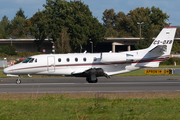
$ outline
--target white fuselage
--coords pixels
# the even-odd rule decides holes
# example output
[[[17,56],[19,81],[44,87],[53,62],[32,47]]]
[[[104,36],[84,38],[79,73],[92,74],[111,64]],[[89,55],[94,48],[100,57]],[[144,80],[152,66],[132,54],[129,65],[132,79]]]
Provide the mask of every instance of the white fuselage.
[[[14,75],[28,75],[26,74],[33,75],[70,75],[83,72],[84,71],[93,68],[102,68],[107,75],[111,75],[123,73],[128,72],[139,69],[143,67],[149,67],[147,66],[156,67],[158,66],[160,61],[167,59],[168,58],[164,58],[160,60],[154,56],[149,55],[147,56],[144,54],[148,52],[146,52],[143,50],[139,50],[135,51],[118,53],[96,53],[92,54],[88,53],[63,54],[48,54],[31,56],[30,58],[33,58],[34,60],[30,62],[24,63],[22,62],[16,65],[7,68],[2,72]]]

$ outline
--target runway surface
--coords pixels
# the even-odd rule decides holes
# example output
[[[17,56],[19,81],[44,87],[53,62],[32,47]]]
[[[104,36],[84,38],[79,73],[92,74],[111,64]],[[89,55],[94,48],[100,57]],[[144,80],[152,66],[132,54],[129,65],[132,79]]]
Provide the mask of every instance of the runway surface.
[[[98,93],[96,92],[105,93],[116,93],[137,92],[180,92],[180,76],[134,76],[132,77],[112,77],[111,79],[107,79],[103,77],[98,78],[98,83],[87,83],[85,79],[86,78],[66,77],[55,77],[35,78],[21,78],[22,82],[19,86],[15,82],[16,78],[0,78],[0,93],[47,93],[45,92],[52,93]]]

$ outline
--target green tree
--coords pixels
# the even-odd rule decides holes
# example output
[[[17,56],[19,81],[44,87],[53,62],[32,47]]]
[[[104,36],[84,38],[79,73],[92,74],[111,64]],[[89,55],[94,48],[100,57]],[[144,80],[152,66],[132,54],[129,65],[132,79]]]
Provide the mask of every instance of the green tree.
[[[103,18],[102,19],[104,22],[104,26],[107,28],[114,28],[115,24],[116,12],[115,14],[114,9],[108,9],[110,10],[106,9],[103,13]]]
[[[4,37],[5,33],[5,32],[1,24],[0,25],[0,39],[6,38],[5,37],[5,35]]]
[[[10,28],[9,30],[10,26],[10,23],[7,17],[5,16],[4,16],[1,21],[0,24],[0,38],[6,39],[10,33]]]
[[[25,19],[27,18],[24,14],[24,12],[21,7],[18,12],[17,10],[16,16],[17,16],[21,17]]]
[[[46,3],[46,5],[44,5],[45,9],[45,11],[44,12],[47,18],[48,27],[48,31],[49,37],[53,39],[54,43],[58,38],[59,40],[59,33],[61,33],[63,28],[68,28],[67,31],[67,33],[69,33],[70,40],[69,43],[73,52],[75,52],[79,51],[80,47],[81,46],[88,43],[90,38],[91,39],[93,40],[95,44],[104,40],[105,30],[105,29],[102,24],[100,24],[98,20],[92,16],[92,12],[89,9],[89,7],[80,1],[72,1],[68,2],[63,0],[47,0]],[[99,31],[97,30],[103,30],[101,31],[97,32]],[[97,28],[96,30],[94,29]],[[97,36],[92,36],[95,35]]]
[[[137,22],[144,22],[144,23],[141,27],[142,36],[144,37],[144,41],[139,41],[139,42],[136,46],[137,50],[138,48],[142,48],[142,46],[144,46],[143,48],[146,48],[148,44],[149,45],[152,40],[153,37],[158,35],[159,31],[165,26],[169,24],[166,23],[166,19],[167,21],[169,17],[166,13],[163,13],[159,8],[155,8],[154,5],[150,10],[147,6],[147,8],[136,8],[135,10],[131,10],[128,14],[128,17],[131,18],[131,22],[129,28],[130,29],[129,31],[133,37],[139,37],[139,33],[140,25],[137,25]]]
[[[20,7],[19,11],[17,11],[16,15],[12,21],[11,19],[11,36],[13,36],[19,38],[26,38],[26,36],[28,32],[24,25],[24,24],[26,20],[26,18],[24,14],[24,12]]]
[[[19,16],[17,16],[12,20],[11,21],[11,36],[13,36],[19,38],[25,38],[26,36],[26,34],[24,30],[24,23],[25,19]]]
[[[118,37],[126,36],[139,37],[140,35],[139,33],[140,25],[137,25],[137,22],[141,22],[145,23],[141,26],[142,30],[142,37],[146,38],[145,39],[145,41],[151,41],[153,36],[154,37],[157,36],[159,32],[164,26],[168,25],[166,22],[170,16],[169,16],[161,10],[160,9],[153,6],[154,7],[148,8],[149,7],[145,8],[144,7],[133,9],[135,10],[130,10],[126,16],[123,12],[119,12],[117,15],[114,11],[114,9],[111,9],[107,10],[107,9],[103,12],[103,16],[102,20],[104,21],[104,25],[107,28],[106,37],[116,36],[116,37],[120,36]]]
[[[136,49],[143,49],[149,47],[153,41],[152,37],[153,39],[153,34],[150,33],[153,33],[153,25],[150,25],[148,26],[144,29],[143,35],[143,39],[142,39],[139,41],[138,42],[135,46]]]
[[[28,34],[30,36],[27,36],[28,40],[30,37],[30,39],[34,39],[33,33],[32,35],[30,30],[32,26],[31,17],[30,19],[26,19],[24,22],[24,32]]]
[[[168,25],[168,23],[166,23],[167,19],[168,21],[170,16],[165,13],[163,13],[163,11],[158,8],[157,9],[154,5],[152,8],[151,6],[151,10],[150,19],[157,29],[161,30],[164,26]]]
[[[129,28],[131,27],[129,27],[132,23],[132,19],[128,17],[128,16],[123,13],[125,12],[119,12],[116,16],[115,22],[116,20],[115,25],[115,29],[118,33],[118,36],[116,37],[121,37],[130,36],[131,35],[129,30],[131,30]]]
[[[174,41],[172,49],[172,52],[178,52],[179,54],[180,50],[180,46],[178,42],[176,41]]]
[[[115,25],[120,16],[120,14],[116,15],[116,12],[115,14],[114,9],[108,9],[110,10],[106,9],[103,13],[103,18],[101,19],[105,22],[103,24],[106,28],[106,35],[104,36],[109,37],[117,37],[118,35],[118,33],[115,29]]]
[[[67,32],[67,28],[63,28],[61,33],[59,35],[59,39],[58,37],[55,43],[55,52],[58,53],[69,53],[71,50],[69,42],[70,41],[69,34]]]
[[[97,43],[104,41],[104,37],[106,32],[106,30],[104,26],[103,27],[101,23],[98,23],[100,22],[96,19],[98,18],[90,18],[92,19],[88,19],[90,20],[89,31],[90,31],[89,34],[88,38],[90,38],[93,43],[94,47]],[[87,42],[89,42],[88,40]]]
[[[176,35],[175,36],[176,38],[180,38],[180,26],[177,26]]]
[[[17,55],[16,48],[15,46],[11,45],[9,45],[9,50],[10,48],[9,55]]]
[[[46,17],[43,12],[40,12],[40,11],[36,13],[31,19],[31,20],[26,22],[27,27],[28,26],[31,26],[30,29],[31,34],[35,36],[36,40],[35,39],[35,43],[37,47],[38,52],[41,52],[42,50],[42,45],[44,41],[47,37],[48,36],[47,31],[47,22]]]
[[[3,53],[9,55],[17,55],[16,49],[15,46],[8,45],[6,46],[1,46],[0,49],[0,53]]]

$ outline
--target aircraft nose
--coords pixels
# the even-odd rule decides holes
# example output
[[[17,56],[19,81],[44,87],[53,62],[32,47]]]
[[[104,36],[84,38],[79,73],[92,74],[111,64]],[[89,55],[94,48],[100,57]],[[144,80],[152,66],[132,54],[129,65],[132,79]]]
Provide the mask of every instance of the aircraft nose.
[[[6,72],[8,71],[6,67],[4,70],[3,68],[3,73],[5,74],[9,74]]]

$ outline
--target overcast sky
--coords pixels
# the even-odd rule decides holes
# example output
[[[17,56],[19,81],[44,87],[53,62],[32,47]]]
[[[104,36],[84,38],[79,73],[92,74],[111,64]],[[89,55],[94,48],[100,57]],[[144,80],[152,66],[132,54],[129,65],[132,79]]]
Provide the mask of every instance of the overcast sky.
[[[170,16],[169,21],[166,21],[172,23],[171,25],[179,25],[180,27],[180,10],[179,6],[180,4],[180,0],[80,0],[83,2],[88,5],[90,9],[92,12],[93,16],[97,17],[100,22],[102,22],[102,18],[103,14],[102,13],[106,10],[104,9],[109,9],[113,8],[117,14],[119,11],[123,11],[126,15],[130,10],[133,10],[138,7],[147,7],[151,8],[153,6],[158,7]],[[24,10],[26,16],[28,16],[28,18],[32,17],[38,10],[38,9],[42,10],[44,9],[43,4],[46,4],[46,0],[0,0],[0,20],[5,15],[7,16],[9,20],[10,20],[14,18],[17,11],[21,8]],[[69,0],[68,0],[66,1],[71,1]]]

